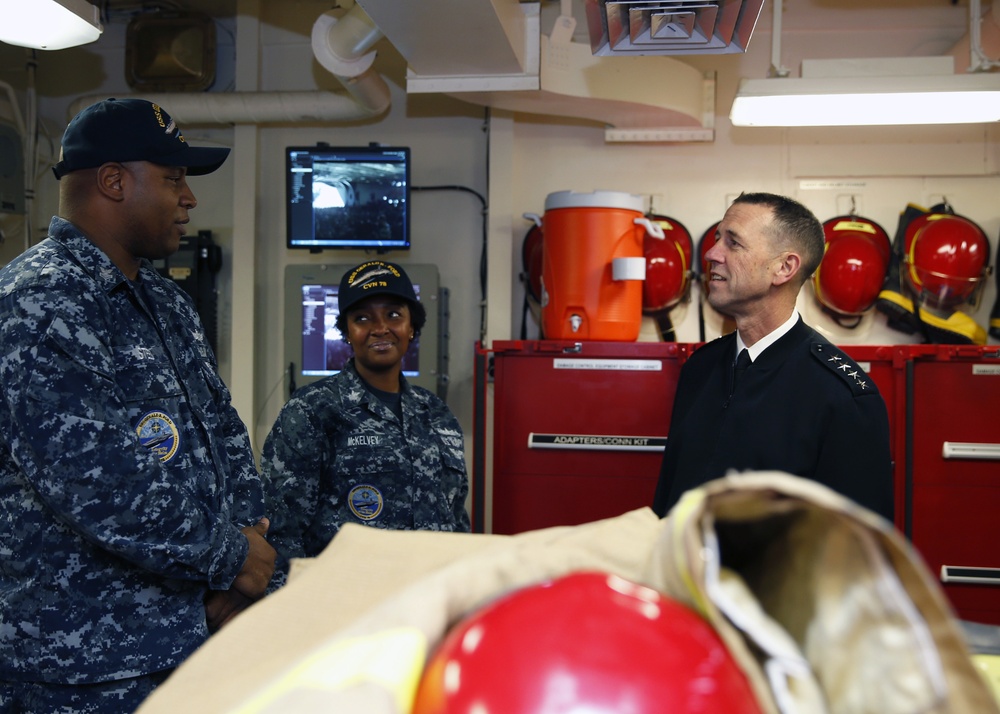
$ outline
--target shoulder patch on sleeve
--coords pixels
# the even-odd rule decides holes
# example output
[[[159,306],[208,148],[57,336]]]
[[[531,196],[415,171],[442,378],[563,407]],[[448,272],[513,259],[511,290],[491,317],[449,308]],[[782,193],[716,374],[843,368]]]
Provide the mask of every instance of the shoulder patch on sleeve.
[[[866,372],[852,359],[837,347],[830,344],[819,342],[813,342],[811,346],[811,355],[828,369],[839,376],[851,389],[854,395],[858,396],[877,391],[874,382]]]

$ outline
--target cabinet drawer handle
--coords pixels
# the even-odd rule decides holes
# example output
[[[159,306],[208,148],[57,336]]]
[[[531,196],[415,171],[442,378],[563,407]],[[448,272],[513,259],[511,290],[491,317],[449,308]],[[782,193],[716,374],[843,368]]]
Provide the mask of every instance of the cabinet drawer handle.
[[[946,459],[967,459],[990,460],[1000,460],[1000,444],[985,443],[953,442],[943,441],[942,456]]]
[[[954,566],[942,565],[940,578],[942,583],[970,583],[994,585],[1000,585],[1000,568],[989,568],[962,566]]]

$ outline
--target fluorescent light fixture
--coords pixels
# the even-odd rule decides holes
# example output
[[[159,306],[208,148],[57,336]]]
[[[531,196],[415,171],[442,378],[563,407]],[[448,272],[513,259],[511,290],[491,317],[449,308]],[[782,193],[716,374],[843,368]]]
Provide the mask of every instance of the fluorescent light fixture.
[[[103,30],[100,20],[98,8],[85,0],[0,0],[0,41],[14,45],[36,49],[53,50],[63,49],[96,41]]]
[[[768,126],[772,127],[890,125],[984,123],[1000,121],[1000,73],[970,73],[926,76],[840,77],[822,77],[747,79],[741,80],[730,114],[733,126]]]

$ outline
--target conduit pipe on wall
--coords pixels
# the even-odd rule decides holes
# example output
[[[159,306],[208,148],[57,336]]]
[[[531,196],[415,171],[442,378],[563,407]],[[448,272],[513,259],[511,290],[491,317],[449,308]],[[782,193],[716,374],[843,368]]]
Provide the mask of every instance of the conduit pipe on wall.
[[[988,12],[980,14],[981,3],[977,0],[971,0],[969,9],[970,21],[970,32],[955,44],[949,53],[955,58],[955,73],[983,71],[1000,66],[1000,28],[1000,2],[994,0]]]
[[[323,91],[180,93],[143,93],[142,97],[165,107],[180,125],[296,123],[350,121],[377,116],[387,110],[390,104],[389,89],[382,77],[371,69],[376,53],[367,51],[383,36],[371,20],[357,4],[338,21],[329,11],[320,16],[314,24],[312,35],[312,47],[316,60],[343,84],[349,95]],[[79,97],[69,108],[70,118],[88,105],[107,98],[107,94]],[[118,92],[117,97],[127,96]]]
[[[0,81],[0,90],[6,97],[9,103],[13,121],[20,136],[25,136],[27,132],[23,116],[21,112],[17,97],[12,86],[6,82]]]

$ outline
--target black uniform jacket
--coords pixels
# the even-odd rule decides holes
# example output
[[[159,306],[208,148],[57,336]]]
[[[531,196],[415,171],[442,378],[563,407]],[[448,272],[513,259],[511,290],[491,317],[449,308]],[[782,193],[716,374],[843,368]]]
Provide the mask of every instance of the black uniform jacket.
[[[724,475],[731,470],[777,470],[816,480],[892,521],[893,512],[893,482],[887,410],[874,382],[853,360],[800,319],[791,330],[757,357],[745,372],[734,392],[730,394],[736,345],[735,331],[698,348],[682,367],[653,508],[661,517],[665,515],[685,491]]]

